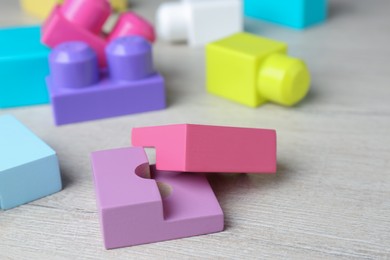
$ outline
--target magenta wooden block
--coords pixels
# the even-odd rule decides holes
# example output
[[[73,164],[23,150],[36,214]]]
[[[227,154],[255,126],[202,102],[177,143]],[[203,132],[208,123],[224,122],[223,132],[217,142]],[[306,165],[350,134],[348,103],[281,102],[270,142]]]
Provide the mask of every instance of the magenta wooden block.
[[[152,52],[151,45],[143,38],[136,36],[128,36],[121,38],[117,38],[106,47],[106,52],[108,64],[108,70],[99,69],[95,52],[86,44],[82,42],[71,42],[62,44],[56,47],[49,56],[50,75],[46,80],[52,105],[56,125],[73,123],[117,116],[157,110],[165,108],[165,95],[164,78],[153,69]]]
[[[160,170],[195,172],[227,172],[264,173],[276,173],[276,134],[275,130],[248,128],[213,126],[185,124],[175,125],[133,128],[132,133],[132,142],[133,146],[156,147],[156,167]]]
[[[161,172],[149,167],[148,160],[142,147],[134,147],[94,152],[91,156],[97,203],[104,241],[104,245],[108,249],[155,242],[186,237],[222,231],[224,224],[223,212],[206,178],[202,175],[173,172]],[[159,187],[165,187],[164,192],[160,193]],[[147,179],[151,174],[154,179]]]
[[[46,45],[52,48],[57,46],[62,43],[69,41],[83,41],[87,43],[94,49],[98,56],[100,62],[100,66],[106,66],[106,59],[104,54],[104,50],[106,43],[105,39],[97,34],[89,31],[90,30],[85,30],[81,27],[74,25],[62,15],[61,7],[56,6],[51,14],[48,19],[45,23],[42,28],[42,36],[41,41]]]

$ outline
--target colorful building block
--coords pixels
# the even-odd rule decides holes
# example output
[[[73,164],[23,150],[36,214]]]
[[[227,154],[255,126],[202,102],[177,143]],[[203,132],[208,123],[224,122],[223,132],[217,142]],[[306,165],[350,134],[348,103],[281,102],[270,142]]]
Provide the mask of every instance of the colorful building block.
[[[0,30],[0,108],[23,106],[48,103],[49,99],[44,79],[49,73],[49,68],[47,60],[49,52],[49,49],[40,43],[40,28],[35,26],[33,27],[17,27]]]
[[[164,80],[160,74],[156,73],[153,67],[151,44],[141,37],[135,36],[127,36],[118,38],[109,44],[106,49],[108,64],[108,69],[99,70],[95,52],[86,44],[82,42],[71,42],[62,44],[55,48],[49,57],[50,75],[47,79],[47,83],[56,124],[59,125],[117,116],[156,110],[165,108],[165,95]]]
[[[310,74],[304,62],[299,59],[287,56],[287,45],[284,43],[246,33],[239,33],[206,45],[206,83],[208,92],[251,107],[256,107],[268,101],[270,101],[287,106],[291,106],[302,100],[308,92],[310,87]]]
[[[53,8],[58,4],[62,3],[62,0],[20,0],[20,4],[23,10],[27,13],[37,17],[41,19],[45,19],[50,13]]]
[[[151,24],[136,14],[131,12],[125,12],[121,14],[111,33],[106,36],[102,33],[102,27],[111,13],[111,8],[106,0],[86,0],[82,1],[76,0],[65,0],[62,6],[56,6],[42,28],[42,42],[48,46],[53,48],[62,43],[70,41],[82,41],[87,43],[94,49],[98,56],[100,67],[106,67],[105,46],[111,41],[118,37],[130,35],[137,35],[143,37],[151,42],[155,40],[154,30]]]
[[[110,0],[111,5],[114,10],[118,12],[123,12],[127,10],[128,8],[128,0]]]
[[[20,3],[23,10],[27,13],[37,17],[41,19],[46,19],[52,10],[57,4],[61,4],[64,0],[20,0]],[[110,3],[112,7],[115,11],[122,12],[127,10],[128,6],[127,0],[110,0]]]
[[[222,1],[218,0],[188,0],[179,2],[170,2],[161,4],[157,11],[156,23],[158,35],[161,39],[172,42],[183,41],[187,41],[192,46],[200,46],[210,42],[237,32],[242,31],[243,24],[242,5],[241,0],[226,0]]]
[[[173,172],[162,172],[150,168],[144,150],[140,147],[101,151],[92,153],[92,165],[98,209],[105,247],[109,249],[155,242],[205,234],[222,231],[224,224],[223,212],[205,176],[193,174]],[[153,180],[147,177],[153,175]]]
[[[244,11],[246,16],[264,20],[272,22],[297,29],[301,29],[324,22],[327,16],[327,0],[244,0]]]
[[[213,126],[185,124],[175,125],[133,128],[132,133],[132,144],[135,146],[152,147],[156,147],[156,169],[163,170],[193,172],[217,172],[236,173],[240,172],[251,173],[276,173],[276,134],[275,130],[248,128]]]
[[[52,149],[12,116],[7,115],[5,116],[0,116],[0,209],[9,209],[52,194],[61,190],[61,179],[58,162],[56,154]]]

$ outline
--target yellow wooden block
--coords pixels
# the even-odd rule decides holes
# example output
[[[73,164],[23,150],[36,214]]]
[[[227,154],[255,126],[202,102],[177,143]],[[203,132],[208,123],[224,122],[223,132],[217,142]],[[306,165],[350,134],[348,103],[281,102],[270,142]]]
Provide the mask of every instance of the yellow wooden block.
[[[55,5],[60,4],[64,1],[62,0],[20,0],[20,3],[23,10],[28,13],[32,15],[42,19],[46,19]],[[111,5],[113,9],[114,10],[119,12],[126,11],[128,7],[128,1],[126,0],[110,0]]]
[[[122,12],[127,10],[128,8],[128,1],[126,0],[110,0],[111,5],[114,10],[118,12]]]
[[[307,94],[310,84],[310,76],[307,68],[303,61],[287,56],[287,45],[284,43],[246,33],[238,33],[215,42],[211,43],[206,46],[206,58],[207,90],[211,93],[251,107],[256,107],[269,100],[284,105],[291,106],[298,102]]]
[[[21,0],[20,3],[23,10],[28,13],[39,18],[44,19],[49,15],[53,7],[57,4],[62,2],[62,0]]]

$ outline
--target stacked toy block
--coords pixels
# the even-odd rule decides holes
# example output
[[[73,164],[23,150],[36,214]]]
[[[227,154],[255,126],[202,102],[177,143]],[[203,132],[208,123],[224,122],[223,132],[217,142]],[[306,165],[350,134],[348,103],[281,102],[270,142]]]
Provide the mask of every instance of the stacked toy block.
[[[49,103],[49,97],[44,78],[49,75],[48,56],[50,50],[44,44],[52,48],[64,42],[73,41],[82,41],[90,45],[97,54],[100,67],[105,68],[107,64],[105,50],[106,46],[117,38],[128,35],[138,35],[153,43],[155,37],[152,25],[141,17],[131,12],[125,12],[120,15],[118,21],[109,35],[105,36],[101,29],[111,12],[111,8],[109,2],[105,0],[87,0],[81,1],[65,0],[63,4],[55,6],[52,13],[43,26],[41,36],[41,27],[25,27],[5,29],[0,30],[0,71],[0,108],[5,108]],[[59,1],[36,1],[32,2],[27,0],[22,2],[26,9],[33,6],[42,11],[52,7]]]
[[[152,50],[150,43],[141,37],[135,36],[129,36],[115,39],[107,46],[106,50],[108,69],[99,69],[97,54],[84,42],[70,42],[61,44],[53,50],[49,57],[50,69],[50,76],[46,78],[56,124],[59,125],[117,116],[156,110],[165,108],[165,95],[164,78],[153,69]]]
[[[48,46],[53,48],[62,43],[70,41],[82,41],[88,44],[96,53],[98,57],[100,66],[105,68],[106,64],[106,56],[104,52],[106,45],[118,37],[130,35],[137,35],[143,37],[151,42],[155,41],[155,36],[153,26],[143,18],[132,12],[127,12],[121,13],[117,22],[112,30],[107,36],[102,32],[102,28],[111,13],[111,8],[109,4],[106,0],[90,0],[78,1],[66,0],[61,6],[57,5],[53,10],[51,14],[45,22],[42,28],[42,42]]]
[[[32,132],[11,116],[0,116],[0,209],[9,209],[52,194],[61,190],[61,179],[57,157],[55,152],[46,144],[36,136]]]
[[[229,172],[274,173],[276,169],[276,134],[275,130],[183,124],[179,125],[134,128],[132,134],[132,142],[136,147],[123,148],[96,152],[92,153],[92,165],[98,209],[105,247],[109,249],[205,234],[222,231],[224,226],[223,212],[205,176],[200,173]],[[150,166],[144,151],[142,147],[156,147],[156,166]]]
[[[40,43],[40,27],[18,27],[0,30],[0,108],[4,108],[22,106],[41,104],[47,103],[49,99],[44,78],[49,74],[48,60],[49,49]]]
[[[272,22],[297,29],[302,29],[324,22],[327,15],[327,0],[244,0],[244,11],[246,16]]]

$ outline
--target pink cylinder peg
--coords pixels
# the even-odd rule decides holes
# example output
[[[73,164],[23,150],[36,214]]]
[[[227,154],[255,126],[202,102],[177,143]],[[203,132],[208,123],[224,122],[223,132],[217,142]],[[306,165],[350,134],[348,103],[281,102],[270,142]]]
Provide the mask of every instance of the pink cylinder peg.
[[[111,7],[108,0],[66,0],[61,7],[61,11],[64,17],[65,17],[71,22],[91,32],[96,34],[100,33],[103,25],[111,13]]]
[[[155,41],[155,32],[153,27],[148,21],[143,18],[132,12],[126,12],[121,15],[111,33],[109,34],[108,39],[109,42],[119,37],[133,35],[142,37],[152,43]]]

